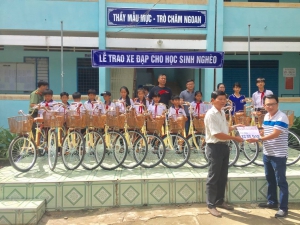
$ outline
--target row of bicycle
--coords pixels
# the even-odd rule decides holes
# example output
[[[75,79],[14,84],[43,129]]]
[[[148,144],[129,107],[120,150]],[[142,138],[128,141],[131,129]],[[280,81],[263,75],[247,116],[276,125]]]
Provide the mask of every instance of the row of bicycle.
[[[26,172],[33,167],[39,154],[47,153],[50,170],[54,170],[58,159],[59,149],[64,164],[67,169],[74,170],[81,165],[86,169],[94,169],[100,166],[104,169],[111,170],[119,167],[132,168],[139,166],[150,168],[157,166],[161,163],[170,168],[177,168],[182,166],[186,163],[196,168],[204,168],[208,166],[208,161],[205,154],[204,115],[194,117],[191,121],[189,133],[186,137],[183,133],[185,121],[182,117],[169,119],[165,116],[150,119],[147,114],[137,115],[132,108],[128,108],[127,113],[119,115],[111,112],[104,115],[97,114],[88,111],[82,112],[78,110],[67,111],[63,114],[57,111],[50,111],[46,108],[43,118],[35,118],[36,125],[34,133],[31,129],[34,119],[29,115],[25,115],[9,118],[10,131],[19,135],[11,142],[9,149],[9,158],[12,165],[17,171]],[[262,166],[262,145],[258,143],[252,143],[244,142],[240,144],[232,141],[228,142],[230,149],[230,160],[229,165],[246,166],[254,163]],[[289,137],[289,156],[288,164],[296,163],[300,157],[300,139],[291,131]],[[243,160],[239,160],[240,153],[244,155]]]

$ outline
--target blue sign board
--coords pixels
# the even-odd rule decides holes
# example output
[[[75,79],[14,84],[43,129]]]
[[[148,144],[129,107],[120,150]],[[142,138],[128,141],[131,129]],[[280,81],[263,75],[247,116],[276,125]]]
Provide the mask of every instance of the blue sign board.
[[[166,68],[222,68],[224,59],[224,52],[153,52],[131,51],[100,50],[92,50],[92,67],[117,67],[146,68],[157,68],[161,67]]]
[[[115,8],[107,7],[107,26],[119,26],[142,27],[158,27],[181,28],[206,28],[207,14],[207,10],[176,10],[154,9],[149,9],[127,8]]]

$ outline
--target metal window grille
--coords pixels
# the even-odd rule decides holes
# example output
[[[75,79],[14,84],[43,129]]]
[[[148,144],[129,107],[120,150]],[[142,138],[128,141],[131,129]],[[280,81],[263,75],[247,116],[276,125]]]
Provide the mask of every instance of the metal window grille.
[[[82,94],[87,94],[88,90],[91,89],[95,89],[98,93],[99,87],[99,69],[97,68],[92,68],[91,63],[91,59],[89,58],[78,58],[77,61],[77,76],[78,80],[77,85],[77,90]]]
[[[25,63],[32,63],[36,65],[36,82],[40,81],[38,80],[43,80],[49,82],[49,58],[45,57],[25,57],[24,60]]]

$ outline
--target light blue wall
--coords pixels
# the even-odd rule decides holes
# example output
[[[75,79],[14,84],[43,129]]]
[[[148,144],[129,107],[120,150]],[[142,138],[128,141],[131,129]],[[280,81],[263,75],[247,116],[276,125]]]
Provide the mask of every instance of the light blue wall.
[[[49,57],[49,81],[50,87],[54,92],[54,94],[59,94],[61,91],[61,67],[60,52],[54,52],[32,51],[23,51],[23,47],[19,46],[5,46],[4,51],[0,51],[0,62],[24,62],[24,57]],[[77,91],[77,58],[85,58],[85,54],[90,54],[90,52],[64,52],[64,91],[71,93]]]
[[[300,94],[300,57],[299,53],[284,53],[281,55],[251,55],[251,60],[279,60],[279,72],[278,76],[274,74],[274,79],[279,81],[278,82],[279,89],[278,91],[280,97],[282,93],[283,94]],[[296,68],[296,76],[294,79],[294,89],[292,90],[286,90],[285,87],[285,79],[283,76],[283,68]],[[225,61],[228,60],[248,60],[247,55],[241,55],[237,56],[231,55],[225,55]],[[266,81],[269,82],[274,82],[272,81]]]
[[[260,37],[300,37],[300,31],[299,26],[297,21],[300,21],[300,8],[255,8],[233,7],[224,7],[224,37],[248,37],[248,24],[252,25],[251,26],[251,36]]]
[[[90,31],[97,32],[99,24],[98,18],[98,2],[82,2],[60,1],[47,1],[25,0],[0,0],[0,29],[9,29],[32,30],[60,30],[60,24],[62,20],[64,23],[64,31]]]

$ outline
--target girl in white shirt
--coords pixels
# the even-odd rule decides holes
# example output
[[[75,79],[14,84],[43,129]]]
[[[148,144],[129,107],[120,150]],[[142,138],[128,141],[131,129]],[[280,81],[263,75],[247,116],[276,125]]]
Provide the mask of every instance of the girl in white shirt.
[[[201,114],[205,114],[206,112],[206,106],[203,104],[202,99],[202,95],[201,91],[196,91],[195,93],[195,97],[193,103],[192,101],[191,106],[193,109],[193,116],[200,116]]]
[[[145,109],[144,107],[148,108],[149,104],[145,97],[145,93],[143,88],[141,88],[137,90],[137,92],[138,98],[135,99],[135,103],[134,107],[136,112],[136,114],[140,114],[144,113],[144,109]],[[137,104],[140,103],[144,105],[145,106],[139,105]]]
[[[127,87],[123,86],[120,89],[120,93],[121,97],[118,99],[121,101],[116,103],[116,107],[120,108],[119,109],[119,113],[125,113],[128,106],[132,106],[133,104],[132,98],[131,100],[129,97],[129,91]]]

